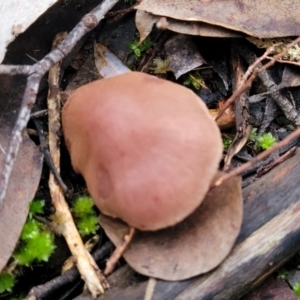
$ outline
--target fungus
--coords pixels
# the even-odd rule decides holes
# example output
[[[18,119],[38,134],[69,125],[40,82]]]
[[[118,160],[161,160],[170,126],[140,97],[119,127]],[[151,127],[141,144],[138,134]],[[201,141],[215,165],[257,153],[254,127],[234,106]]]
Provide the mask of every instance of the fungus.
[[[175,225],[196,210],[203,200],[217,171],[222,153],[222,139],[218,128],[202,100],[190,90],[177,84],[142,73],[130,72],[110,78],[102,79],[80,87],[69,98],[62,112],[63,127],[66,143],[70,153],[73,169],[83,175],[92,198],[102,213],[115,218],[119,218],[131,226],[141,230],[156,230]]]

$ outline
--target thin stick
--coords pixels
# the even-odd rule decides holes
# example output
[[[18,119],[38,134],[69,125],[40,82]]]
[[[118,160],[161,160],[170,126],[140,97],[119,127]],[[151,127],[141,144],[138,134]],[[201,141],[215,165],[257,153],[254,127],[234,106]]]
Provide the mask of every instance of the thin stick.
[[[293,61],[283,60],[278,59],[277,61],[278,63],[287,64],[294,65],[300,67],[300,62]],[[272,57],[267,56],[266,59],[271,60],[274,58]]]
[[[32,300],[48,298],[56,291],[60,289],[64,286],[70,286],[70,284],[75,283],[80,275],[76,267],[72,267],[72,268],[68,270],[64,273],[54,278],[49,281],[38,286],[33,287],[25,299],[28,300]],[[110,242],[106,242],[100,249],[96,250],[94,254],[93,253],[93,258],[99,262],[105,258],[113,249],[113,244]]]
[[[40,142],[40,146],[42,153],[43,151],[45,161],[47,164],[51,172],[52,172],[60,186],[64,192],[65,193],[67,193],[68,189],[61,177],[53,162],[52,158],[50,154],[48,145],[46,140],[44,134],[41,124],[37,120],[33,120],[37,130]]]
[[[116,264],[119,260],[121,256],[122,256],[128,245],[132,239],[135,232],[135,228],[132,227],[131,226],[128,234],[124,236],[124,239],[123,244],[117,247],[111,256],[107,261],[106,266],[104,273],[105,276],[109,275],[114,269]]]
[[[150,277],[148,281],[148,282],[145,293],[144,300],[152,300],[155,288],[156,282],[157,282],[155,278]]]
[[[295,131],[290,134],[284,139],[281,141],[277,143],[272,147],[266,150],[258,155],[252,160],[236,168],[230,172],[224,175],[214,182],[212,184],[210,188],[212,188],[216,187],[220,185],[225,181],[233,177],[241,174],[248,169],[274,152],[287,145],[291,142],[296,138],[300,136],[300,127],[298,127]]]
[[[0,74],[18,75],[19,74],[28,75],[30,74],[32,69],[32,65],[0,65]]]
[[[50,70],[52,66],[62,60],[65,56],[69,54],[78,41],[87,33],[94,29],[103,18],[106,13],[119,1],[117,0],[105,0],[89,13],[82,18],[82,19],[62,42],[39,62],[33,65],[30,70],[31,75],[28,76],[25,90],[21,106],[16,123],[13,129],[2,170],[0,177],[0,207],[1,207],[6,194],[9,180],[22,140],[22,134],[30,118],[30,113],[36,99],[40,82],[45,73]]]
[[[109,285],[95,262],[88,251],[86,250],[79,234],[64,196],[61,188],[58,184],[53,173],[50,173],[49,180],[49,188],[53,205],[56,208],[55,217],[58,223],[61,233],[64,237],[72,254],[81,275],[93,297],[97,297],[99,294],[103,294],[105,290]],[[59,87],[60,64],[56,63],[49,71],[49,84],[48,101],[49,147],[52,160],[55,168],[59,175],[60,165],[60,144],[59,135],[61,128],[60,116],[61,106]],[[64,33],[56,35],[54,43],[60,40],[64,37]]]

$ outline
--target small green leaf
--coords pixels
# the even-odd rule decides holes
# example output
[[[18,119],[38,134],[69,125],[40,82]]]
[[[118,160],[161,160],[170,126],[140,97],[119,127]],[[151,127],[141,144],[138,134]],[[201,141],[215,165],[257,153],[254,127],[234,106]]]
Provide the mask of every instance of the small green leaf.
[[[250,133],[249,138],[250,141],[255,142],[257,137],[257,128],[253,128]]]
[[[136,49],[133,49],[134,54],[138,57],[142,56],[141,55],[141,50],[138,48],[134,48]]]
[[[193,72],[191,73],[186,75],[185,79],[183,83],[185,86],[194,87],[194,89],[199,90],[201,87],[200,83],[203,84],[204,84],[204,80],[200,74],[198,73],[200,72]]]
[[[136,57],[140,57],[142,53],[143,52],[147,50],[151,47],[152,43],[152,42],[148,36],[139,46],[139,40],[137,36],[133,41],[129,43],[129,49],[131,49],[135,55]]]
[[[226,151],[228,149],[232,142],[232,139],[231,139],[227,137],[224,137],[222,138],[223,142],[223,147]]]
[[[14,287],[16,281],[14,276],[8,273],[4,272],[0,274],[0,293],[2,293],[6,291],[9,292],[11,292],[13,287]]]

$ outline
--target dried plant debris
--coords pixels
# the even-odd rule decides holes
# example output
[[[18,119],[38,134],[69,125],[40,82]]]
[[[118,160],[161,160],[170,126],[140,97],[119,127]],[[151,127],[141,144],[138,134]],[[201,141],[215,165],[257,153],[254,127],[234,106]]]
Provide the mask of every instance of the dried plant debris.
[[[98,43],[94,43],[94,50],[95,64],[97,69],[99,73],[102,77],[106,78],[122,74],[128,72],[132,71],[128,68],[113,54],[104,46]]]
[[[177,79],[182,75],[187,73],[192,70],[207,63],[206,62],[201,55],[198,50],[196,46],[191,39],[191,38],[185,35],[178,34],[166,42],[165,47],[166,54],[168,59],[170,63],[170,70],[173,71],[176,78]]]
[[[298,44],[297,44],[292,47],[288,49],[285,47],[294,39],[290,38],[276,38],[260,39],[252,37],[249,37],[246,39],[255,45],[259,48],[261,48],[266,49],[272,46],[274,46],[274,50],[271,54],[275,55],[278,54],[287,49],[287,53],[280,59],[289,61],[300,62],[300,48]]]
[[[145,275],[166,280],[182,280],[188,278],[207,272],[215,267],[227,256],[231,249],[239,232],[242,219],[242,207],[241,182],[239,178],[233,178],[233,179],[208,193],[203,203],[199,206],[195,212],[180,223],[172,227],[153,232],[147,232],[137,231],[127,249],[125,250],[124,257],[128,264],[138,272]],[[106,233],[116,246],[123,244],[123,237],[129,232],[129,228],[124,222],[102,215],[100,217],[100,223]]]
[[[284,69],[281,82],[278,86],[279,90],[280,88],[291,87],[296,87],[300,86],[300,82],[299,69],[297,69],[293,66],[290,66],[286,65]]]
[[[300,21],[298,13],[300,9],[300,2],[292,0],[285,0],[275,2],[271,0],[262,1],[258,0],[232,1],[234,0],[216,0],[212,1],[202,0],[143,0],[136,8],[156,15],[168,17],[179,20],[190,21],[199,21],[227,28],[233,30],[243,32],[249,35],[263,38],[267,38],[287,36],[296,36],[300,35]]]

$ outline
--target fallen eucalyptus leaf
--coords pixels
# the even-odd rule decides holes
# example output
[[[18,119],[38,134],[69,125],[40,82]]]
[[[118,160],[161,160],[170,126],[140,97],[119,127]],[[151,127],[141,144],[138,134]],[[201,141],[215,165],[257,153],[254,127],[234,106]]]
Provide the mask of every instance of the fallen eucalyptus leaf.
[[[161,230],[152,232],[140,231],[137,230],[131,242],[124,253],[124,258],[133,269],[142,274],[148,276],[173,281],[186,279],[209,271],[219,265],[229,253],[240,230],[242,219],[242,206],[241,179],[236,177],[209,192],[203,202],[193,214],[177,225]],[[105,232],[115,245],[120,246],[123,242],[123,238],[129,231],[129,226],[119,220],[100,214],[100,223]]]
[[[163,29],[167,29],[179,33],[198,36],[217,37],[243,37],[243,34],[225,28],[204,23],[200,22],[187,22],[168,18],[166,22],[166,27]],[[152,30],[154,24],[158,22],[161,17],[152,14],[142,10],[137,10],[135,20],[137,29],[139,32],[140,39],[140,43],[149,35]]]
[[[216,0],[212,1],[202,0],[144,0],[134,8],[160,16],[164,16],[179,20],[192,21],[199,21],[227,28],[236,31],[244,32],[246,34],[262,38],[290,36],[296,36],[300,35],[300,20],[299,16],[300,6],[300,1],[286,0],[279,1],[267,0],[263,1],[257,0],[246,0],[242,1],[224,0]]]
[[[165,47],[166,54],[168,59],[170,63],[169,68],[173,71],[176,78],[177,79],[182,75],[187,73],[204,64],[206,64],[206,62],[201,55],[198,50],[196,46],[193,42],[189,36],[178,34],[166,42]]]

